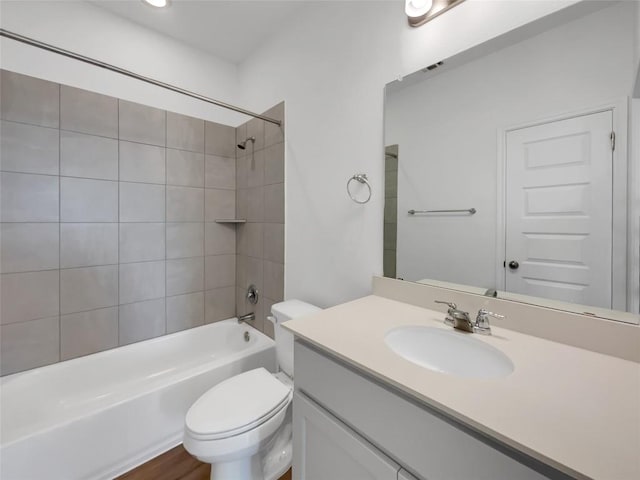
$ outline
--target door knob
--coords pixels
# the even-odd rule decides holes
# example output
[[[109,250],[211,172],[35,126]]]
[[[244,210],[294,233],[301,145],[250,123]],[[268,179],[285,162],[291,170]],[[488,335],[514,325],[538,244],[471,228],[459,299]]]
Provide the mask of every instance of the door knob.
[[[508,265],[510,269],[515,270],[519,268],[519,264],[517,261],[513,260],[511,261],[510,261]]]

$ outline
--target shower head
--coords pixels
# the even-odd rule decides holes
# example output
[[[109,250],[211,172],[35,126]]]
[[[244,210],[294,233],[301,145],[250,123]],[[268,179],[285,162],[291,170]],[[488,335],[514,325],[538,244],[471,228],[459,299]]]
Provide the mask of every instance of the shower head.
[[[255,145],[255,137],[250,137],[239,143],[238,142],[237,146],[239,149],[244,150],[246,149],[246,144],[249,142],[253,142]]]

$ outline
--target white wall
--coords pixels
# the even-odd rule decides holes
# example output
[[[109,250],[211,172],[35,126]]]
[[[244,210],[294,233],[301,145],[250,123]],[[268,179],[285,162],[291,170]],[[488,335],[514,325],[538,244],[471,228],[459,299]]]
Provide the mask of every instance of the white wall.
[[[93,6],[75,2],[24,2],[19,5],[1,1],[2,27],[127,68],[158,79],[261,112],[282,100],[286,100],[287,135],[286,298],[300,297],[325,307],[369,293],[372,274],[382,273],[383,165],[383,87],[390,81],[576,2],[576,0],[469,0],[419,29],[408,28],[401,0],[388,1],[314,2],[299,19],[240,66],[241,89],[237,88],[235,67],[226,63],[113,16]],[[235,115],[90,67],[2,39],[0,44],[3,68],[231,125],[244,122]],[[346,197],[345,184],[349,176],[361,171],[369,174],[375,189],[372,201],[364,206],[355,205]]]
[[[383,230],[383,91],[385,84],[397,78],[574,3],[570,1],[495,1],[469,0],[419,29],[409,28],[403,12],[403,2],[320,2],[307,10],[306,15],[243,63],[240,70],[245,104],[258,112],[283,99],[286,103],[286,261],[285,296],[314,302],[321,306],[329,306],[370,293],[371,274],[382,274]],[[352,203],[345,192],[346,181],[352,174],[362,172],[368,174],[374,189],[371,202],[363,206]]]
[[[143,75],[230,103],[237,103],[239,94],[237,69],[235,65],[123,19],[93,5],[77,1],[1,1],[0,6],[0,24],[2,28],[130,70]],[[3,37],[0,41],[1,67],[13,71],[188,115],[234,126],[246,121],[247,117],[136,80],[10,40]]]
[[[504,49],[431,77],[387,96],[386,143],[399,144],[398,215],[398,276],[413,280],[428,278],[497,289],[495,274],[499,260],[496,253],[498,130],[508,127],[596,106],[631,95],[636,71],[635,57],[636,3],[624,2],[555,28]],[[469,208],[474,206],[478,211],[474,216],[410,217],[405,213],[409,209]]]

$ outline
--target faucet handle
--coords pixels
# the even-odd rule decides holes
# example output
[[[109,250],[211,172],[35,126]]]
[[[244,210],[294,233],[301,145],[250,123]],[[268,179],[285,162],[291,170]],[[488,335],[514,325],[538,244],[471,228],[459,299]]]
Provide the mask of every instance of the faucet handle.
[[[457,305],[455,303],[451,302],[443,301],[439,300],[435,300],[434,303],[443,304],[447,305],[449,308],[450,309],[455,310],[457,309]]]
[[[491,330],[489,321],[489,317],[500,318],[505,318],[504,316],[487,310],[482,307],[478,312],[476,319],[475,326],[478,330],[478,334],[479,333],[491,334]]]
[[[505,316],[500,314],[495,313],[487,310],[483,308],[481,308],[478,312],[478,318],[481,317],[485,317],[490,316],[496,318],[501,318],[499,319],[505,318]]]

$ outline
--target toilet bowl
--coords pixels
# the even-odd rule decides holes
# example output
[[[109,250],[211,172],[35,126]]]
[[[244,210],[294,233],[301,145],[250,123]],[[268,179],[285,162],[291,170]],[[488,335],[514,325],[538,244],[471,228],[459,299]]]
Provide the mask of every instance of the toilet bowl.
[[[292,453],[291,437],[292,427],[291,403],[293,396],[293,336],[280,325],[286,321],[319,311],[318,307],[296,300],[273,304],[271,320],[274,324],[274,335],[280,372],[273,374],[263,368],[254,369],[232,377],[216,385],[200,397],[190,408],[185,418],[184,447],[191,454],[203,462],[211,464],[211,480],[276,480],[290,468]]]

